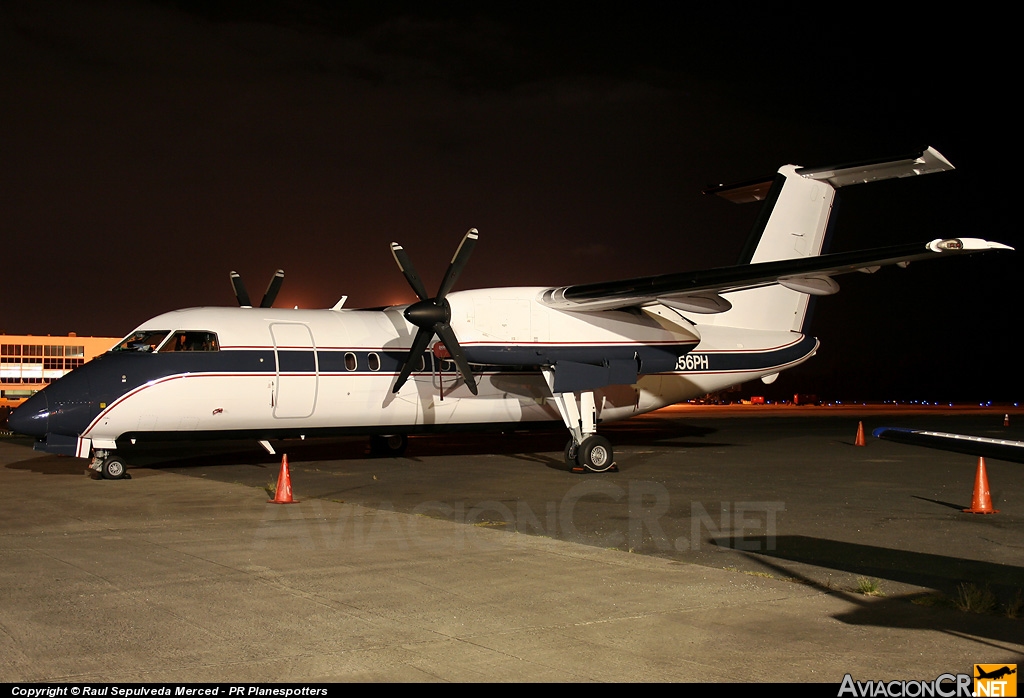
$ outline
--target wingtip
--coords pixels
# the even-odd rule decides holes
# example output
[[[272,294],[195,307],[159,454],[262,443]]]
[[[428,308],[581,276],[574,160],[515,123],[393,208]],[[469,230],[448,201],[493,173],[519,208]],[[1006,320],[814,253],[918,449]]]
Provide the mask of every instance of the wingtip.
[[[978,238],[960,237],[962,238],[953,238],[937,239],[933,240],[926,245],[928,249],[934,252],[965,251],[975,251],[994,250],[1015,251],[1015,248],[1001,243]]]

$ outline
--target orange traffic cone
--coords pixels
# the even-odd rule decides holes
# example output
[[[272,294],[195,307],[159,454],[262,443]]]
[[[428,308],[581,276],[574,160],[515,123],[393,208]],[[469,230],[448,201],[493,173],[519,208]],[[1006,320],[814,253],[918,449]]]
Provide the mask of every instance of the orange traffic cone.
[[[282,458],[281,466],[274,499],[268,501],[268,503],[284,504],[293,503],[297,503],[297,500],[293,500],[288,461],[285,453]]]
[[[972,513],[991,514],[998,513],[998,510],[993,509],[991,500],[984,459],[983,457],[979,457],[971,508],[962,510],[967,513]]]
[[[863,424],[862,422],[858,422],[858,426],[855,441],[855,446],[866,446]]]

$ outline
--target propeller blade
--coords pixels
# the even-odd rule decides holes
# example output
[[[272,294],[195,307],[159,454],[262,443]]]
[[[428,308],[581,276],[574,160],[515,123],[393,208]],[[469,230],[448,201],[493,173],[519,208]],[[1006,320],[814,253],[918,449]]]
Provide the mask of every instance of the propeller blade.
[[[473,228],[467,232],[455,253],[453,257],[437,295],[434,301],[439,303],[444,300],[450,291],[459,275],[466,264],[478,238],[478,233],[477,229]]]
[[[477,385],[463,350],[449,324],[445,323],[436,325],[433,329],[447,348],[459,372],[472,394],[477,395],[478,391]]]
[[[402,246],[398,243],[392,241],[391,246],[392,253],[400,269],[414,291],[421,301],[428,299],[428,294],[422,281],[416,272],[409,257]]]
[[[260,305],[261,308],[268,308],[272,307],[274,302],[283,282],[284,274],[283,270],[278,269],[272,277]]]
[[[420,300],[407,307],[403,314],[409,323],[419,328],[412,348],[396,380],[392,393],[396,393],[405,383],[433,335],[437,334],[448,351],[466,385],[474,395],[478,394],[478,387],[465,354],[450,324],[451,309],[446,297],[453,287],[457,278],[467,263],[478,237],[478,229],[472,228],[465,235],[454,255],[437,294],[433,299],[428,296],[422,281],[416,273],[410,259],[400,244],[391,242],[392,252],[400,269]]]
[[[252,307],[250,298],[239,274],[235,271],[230,271],[230,277],[232,286],[240,307],[245,308],[250,308]]]
[[[434,333],[432,329],[428,328],[420,328],[417,333],[412,347],[406,360],[402,367],[398,377],[392,390],[392,393],[398,393],[409,377],[418,360],[423,354]]]

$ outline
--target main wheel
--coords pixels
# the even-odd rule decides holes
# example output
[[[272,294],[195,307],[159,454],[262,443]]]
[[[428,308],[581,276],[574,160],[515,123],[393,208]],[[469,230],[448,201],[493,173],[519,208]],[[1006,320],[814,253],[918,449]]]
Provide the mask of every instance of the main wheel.
[[[613,450],[609,440],[599,435],[593,435],[586,438],[579,447],[577,458],[579,465],[594,472],[604,472],[614,467]]]
[[[103,460],[101,467],[101,474],[104,479],[123,479],[127,477],[127,465],[124,459],[118,456],[109,456]]]
[[[579,467],[578,458],[579,448],[575,443],[574,439],[570,438],[565,447],[564,452],[565,463],[571,468],[575,468]]]
[[[408,437],[403,434],[395,434],[391,435],[371,435],[370,440],[370,445],[371,455],[378,456],[382,456],[399,457],[403,455],[408,445]]]

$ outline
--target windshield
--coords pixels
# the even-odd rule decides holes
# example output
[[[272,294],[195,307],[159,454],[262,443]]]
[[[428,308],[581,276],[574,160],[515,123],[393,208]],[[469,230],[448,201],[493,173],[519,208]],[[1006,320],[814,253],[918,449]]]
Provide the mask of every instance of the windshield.
[[[207,352],[218,351],[219,347],[216,334],[211,332],[203,331],[176,331],[170,340],[163,345],[159,352],[193,352],[202,351]]]
[[[169,330],[141,330],[132,334],[111,350],[115,352],[128,351],[153,352],[169,333]]]

